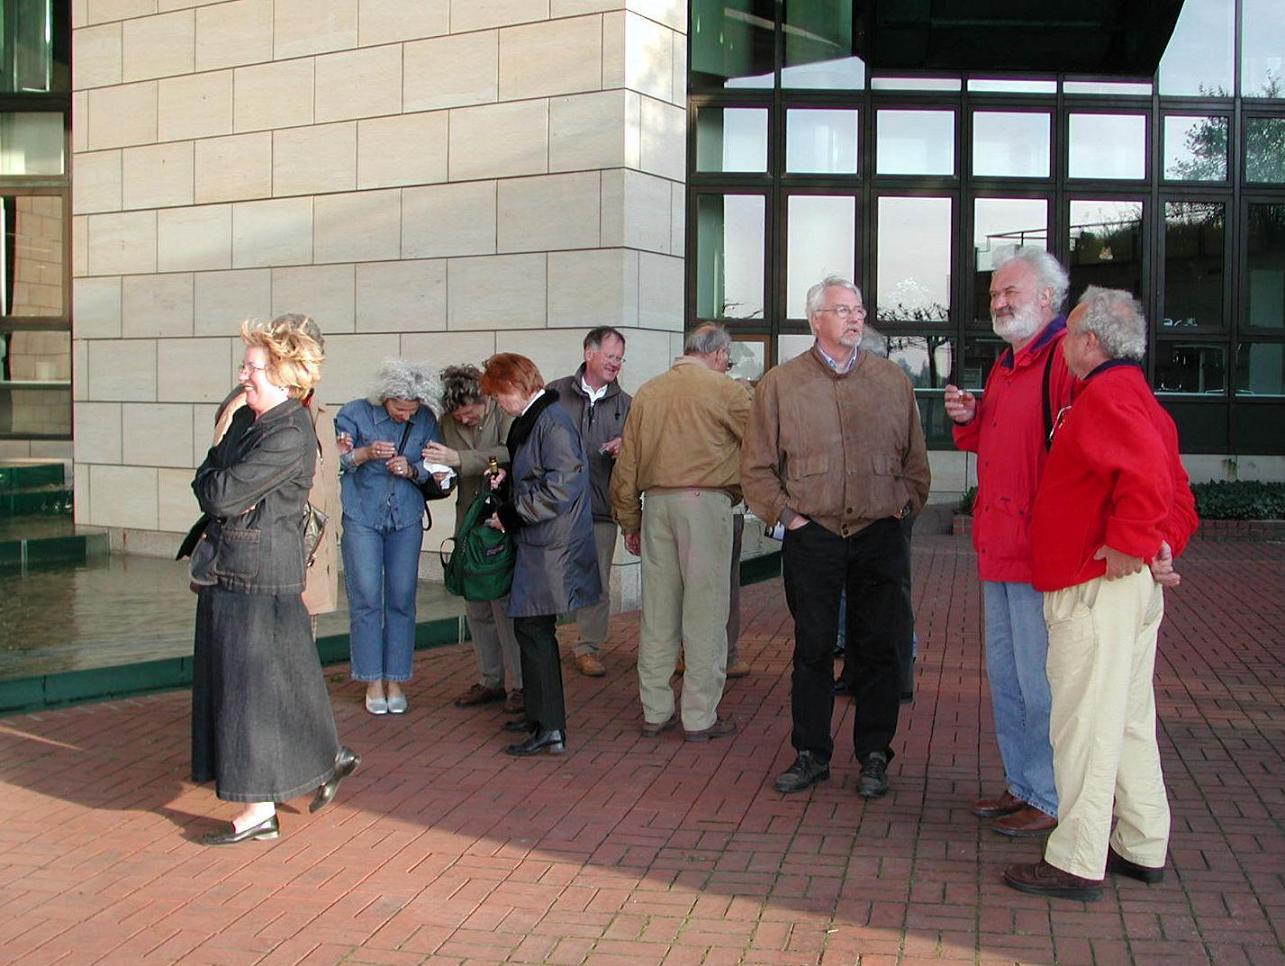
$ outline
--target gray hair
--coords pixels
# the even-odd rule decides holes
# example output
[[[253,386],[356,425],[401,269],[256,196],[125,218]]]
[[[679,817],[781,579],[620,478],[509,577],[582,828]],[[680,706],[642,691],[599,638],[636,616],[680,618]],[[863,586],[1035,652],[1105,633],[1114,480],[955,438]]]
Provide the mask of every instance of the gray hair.
[[[822,306],[824,293],[830,287],[839,287],[845,289],[853,294],[861,301],[862,295],[860,290],[851,280],[839,275],[829,275],[808,290],[806,297],[806,313],[809,320],[813,317]]]
[[[324,339],[317,323],[309,315],[297,313],[287,313],[273,318],[269,324],[270,328],[274,330],[281,328],[299,331],[314,340],[324,352]]]
[[[727,349],[731,343],[731,338],[724,326],[718,323],[709,322],[701,324],[688,333],[684,342],[684,355],[710,355],[723,349]]]
[[[1089,285],[1077,303],[1087,307],[1080,325],[1081,330],[1095,333],[1105,354],[1112,359],[1142,360],[1145,354],[1147,324],[1140,304],[1128,291]]]
[[[1012,261],[1020,261],[1026,263],[1035,274],[1040,287],[1050,289],[1052,293],[1051,304],[1052,311],[1056,314],[1060,311],[1065,301],[1069,288],[1069,277],[1067,271],[1055,257],[1045,250],[1031,246],[1023,246],[998,250],[993,262],[993,271]]]
[[[420,365],[401,358],[389,358],[382,363],[377,373],[375,382],[367,398],[372,405],[381,405],[388,399],[417,401],[427,406],[437,415],[441,415],[441,385],[438,373],[427,365]]]
[[[440,375],[442,387],[442,406],[445,413],[452,413],[461,407],[483,401],[484,397],[480,387],[481,371],[475,365],[465,364],[449,366],[443,369]]]

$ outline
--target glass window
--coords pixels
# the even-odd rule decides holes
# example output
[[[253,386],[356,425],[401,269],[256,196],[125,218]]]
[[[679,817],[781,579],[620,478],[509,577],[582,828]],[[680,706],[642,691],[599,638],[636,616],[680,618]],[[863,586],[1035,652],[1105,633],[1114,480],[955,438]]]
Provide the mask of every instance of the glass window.
[[[1003,112],[999,111],[978,111],[973,114],[973,134],[972,157],[973,173],[977,176],[1028,177],[1047,178],[1050,172],[1050,146],[1051,116],[1046,113]]]
[[[0,93],[44,92],[68,89],[69,72],[65,52],[55,49],[54,0],[5,0],[0,6]]]
[[[1124,289],[1136,295],[1141,292],[1141,248],[1143,205],[1141,201],[1077,201],[1070,201],[1070,255],[1071,299],[1077,298],[1088,284]]]
[[[690,0],[691,56],[690,74],[693,87],[738,88],[770,88],[774,87],[775,0]]]
[[[767,166],[768,112],[766,108],[738,108],[700,107],[697,112],[696,127],[696,170],[703,172],[766,172]]]
[[[1152,86],[1150,82],[1141,81],[1127,82],[1077,81],[1064,81],[1063,86],[1064,93],[1075,95],[1148,96],[1152,93]]]
[[[1179,115],[1169,115],[1164,118],[1164,178],[1171,180],[1196,181],[1227,181],[1228,135],[1229,118],[1220,116],[1207,117]]]
[[[909,91],[960,91],[963,82],[956,78],[906,77],[876,77],[871,80],[871,90]]]
[[[974,324],[990,326],[989,291],[990,275],[994,267],[995,256],[1005,249],[1028,246],[1047,249],[1048,202],[1044,199],[979,198],[974,200],[973,221],[974,280],[972,320]]]
[[[954,340],[946,336],[932,335],[910,335],[894,334],[886,337],[884,355],[899,366],[906,373],[915,389],[942,389],[951,381],[954,356]]]
[[[1164,239],[1165,277],[1161,329],[1175,330],[1199,327],[1220,327],[1224,325],[1224,298],[1226,227],[1224,203],[1184,202],[1165,203],[1165,234]]]
[[[1281,15],[1279,0],[1242,0],[1241,95],[1246,98],[1269,97],[1276,98],[1285,97],[1285,88],[1281,85],[1285,74],[1285,16]]]
[[[724,195],[702,194],[697,197],[697,264],[696,268],[697,316],[703,319],[725,318],[746,319],[762,318],[764,305],[764,277],[765,199],[760,195]]]
[[[887,175],[950,175],[954,173],[954,112],[948,111],[879,110],[877,114],[877,173]]]
[[[63,201],[60,196],[9,196],[0,196],[0,221],[3,225],[3,250],[0,254],[0,315],[11,316],[60,317],[66,314],[63,296],[65,261]]]
[[[1235,386],[1237,395],[1274,396],[1285,396],[1285,343],[1275,342],[1239,343],[1237,350]]]
[[[854,13],[852,0],[784,0],[783,9],[784,56],[781,76],[781,87],[789,89],[830,89],[859,90],[865,85],[865,62],[855,55],[853,32]]]
[[[66,437],[71,435],[71,346],[70,333],[63,331],[17,331],[0,332],[0,437]]]
[[[902,321],[939,322],[948,319],[950,300],[952,214],[952,198],[896,197],[885,196],[878,199],[877,288],[878,303],[875,315],[877,321]]]
[[[849,110],[791,109],[787,113],[786,156],[786,172],[791,173],[855,174],[858,170],[858,111]]]
[[[1248,325],[1263,328],[1278,329],[1285,328],[1285,204],[1254,204],[1248,204],[1247,215],[1246,313],[1245,318]]]
[[[1185,0],[1159,66],[1159,91],[1161,95],[1208,96],[1231,96],[1233,88],[1234,34],[1234,4],[1223,0]]]
[[[1245,119],[1246,143],[1245,168],[1245,178],[1247,182],[1267,182],[1276,183],[1285,182],[1285,118],[1266,118],[1250,117]]]
[[[1057,94],[1057,82],[1053,80],[1011,79],[992,79],[981,78],[968,80],[967,89],[971,92],[1018,93]]]
[[[1069,176],[1073,178],[1140,179],[1146,176],[1146,120],[1144,115],[1123,115],[1072,113],[1069,117]]]
[[[806,290],[828,275],[836,274],[855,280],[856,199],[850,196],[816,195],[792,195],[788,200],[786,316],[790,318],[806,318]]]
[[[779,335],[777,339],[777,350],[776,359],[778,365],[788,361],[800,355],[809,350],[815,340],[811,334],[788,333]]]
[[[18,176],[29,175],[60,175],[64,173],[64,129],[62,113],[0,113],[0,175]]]
[[[1211,395],[1224,395],[1226,391],[1227,367],[1227,346],[1221,343],[1161,341],[1154,346],[1155,366],[1155,388],[1158,393]]]
[[[964,339],[964,350],[958,384],[961,388],[978,391],[984,388],[986,377],[1008,346],[1007,342],[995,335],[970,335]]]

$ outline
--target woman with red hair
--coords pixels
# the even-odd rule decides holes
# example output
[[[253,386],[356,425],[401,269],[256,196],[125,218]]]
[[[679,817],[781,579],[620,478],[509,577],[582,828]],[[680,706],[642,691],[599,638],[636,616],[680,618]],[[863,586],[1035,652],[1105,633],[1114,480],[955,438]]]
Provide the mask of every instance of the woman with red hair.
[[[506,501],[488,523],[513,535],[517,552],[509,609],[519,646],[525,692],[525,719],[507,724],[505,729],[527,732],[527,740],[506,748],[510,755],[527,756],[546,750],[554,755],[565,750],[566,731],[565,708],[555,627],[557,614],[594,604],[602,594],[593,535],[588,465],[577,428],[549,390],[535,364],[525,356],[504,352],[488,359],[479,385],[514,420],[507,441],[512,460],[509,474],[502,470],[491,481]]]

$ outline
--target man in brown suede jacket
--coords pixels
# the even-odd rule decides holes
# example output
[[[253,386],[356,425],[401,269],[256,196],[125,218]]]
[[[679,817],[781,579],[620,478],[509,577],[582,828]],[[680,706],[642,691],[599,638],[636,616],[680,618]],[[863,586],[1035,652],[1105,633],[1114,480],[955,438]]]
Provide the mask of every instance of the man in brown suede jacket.
[[[741,480],[750,509],[769,526],[781,522],[785,528],[782,556],[787,603],[795,622],[792,697],[794,764],[775,781],[780,792],[800,791],[827,777],[832,752],[833,658],[841,591],[847,588],[849,661],[855,661],[854,750],[862,768],[857,793],[870,799],[888,792],[886,771],[897,726],[901,685],[896,632],[907,618],[901,584],[909,566],[908,550],[900,530],[902,519],[919,511],[927,499],[931,475],[912,384],[897,364],[859,349],[866,314],[859,289],[848,280],[833,275],[808,290],[807,313],[816,341],[810,351],[767,372],[758,387],[742,451]],[[858,633],[857,623],[863,620],[869,633]]]

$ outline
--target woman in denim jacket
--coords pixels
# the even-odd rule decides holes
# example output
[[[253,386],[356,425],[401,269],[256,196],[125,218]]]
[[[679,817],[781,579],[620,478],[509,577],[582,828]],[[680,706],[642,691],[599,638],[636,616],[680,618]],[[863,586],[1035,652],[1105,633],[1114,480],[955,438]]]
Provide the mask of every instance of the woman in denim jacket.
[[[404,713],[409,705],[401,685],[411,678],[415,633],[418,566],[423,534],[424,498],[418,485],[430,479],[418,456],[428,443],[441,441],[436,412],[440,411],[440,386],[436,371],[398,358],[383,362],[370,396],[347,403],[335,417],[341,452],[343,523],[341,548],[350,614],[351,673],[354,680],[367,683],[365,705],[370,714]]]
[[[246,804],[228,831],[207,833],[202,840],[211,846],[279,836],[275,804],[315,789],[313,812],[332,800],[339,784],[359,764],[359,757],[340,744],[302,593],[304,586],[303,516],[315,466],[317,446],[310,415],[301,404],[317,381],[323,356],[318,343],[299,330],[245,325],[241,329],[246,348],[240,378],[246,401],[197,471],[192,487],[209,521],[204,531],[204,577],[198,596],[196,661],[193,684],[193,780],[215,780],[218,798]]]

